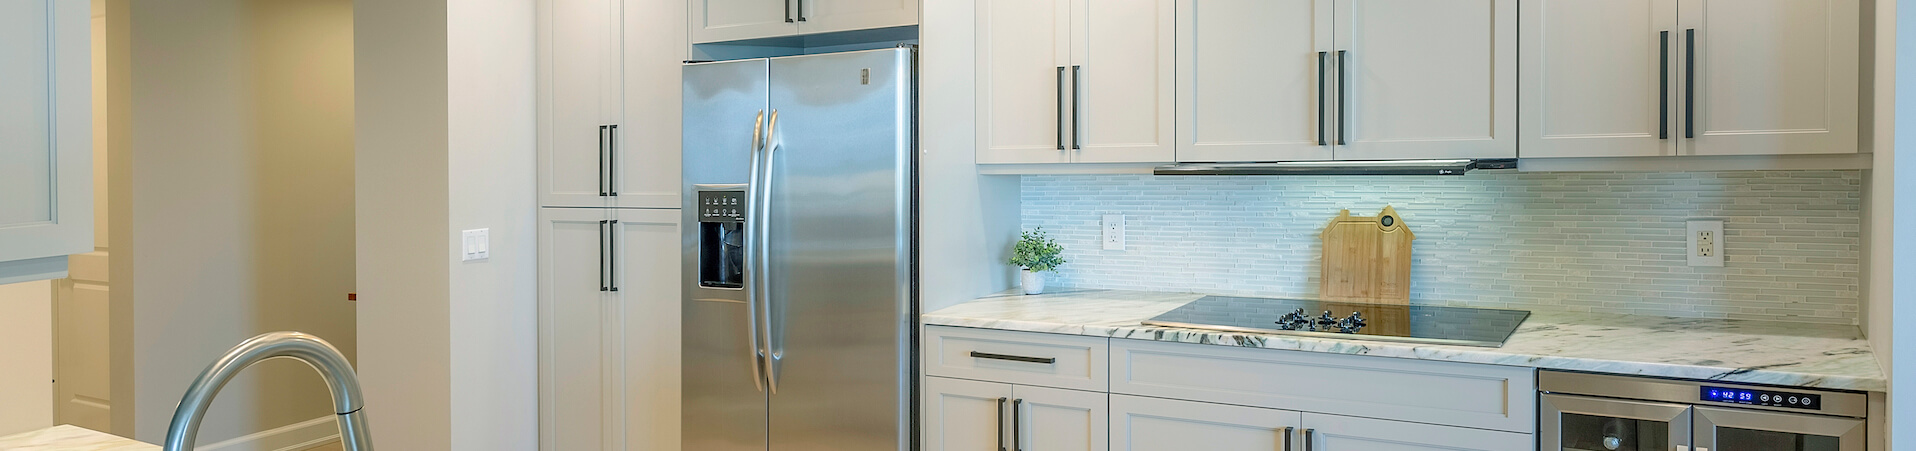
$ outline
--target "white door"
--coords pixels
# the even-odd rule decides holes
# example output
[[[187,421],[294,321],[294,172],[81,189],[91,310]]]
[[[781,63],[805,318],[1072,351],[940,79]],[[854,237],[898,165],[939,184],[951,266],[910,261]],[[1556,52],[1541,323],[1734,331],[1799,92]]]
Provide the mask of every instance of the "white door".
[[[1331,0],[1177,0],[1176,55],[1176,161],[1184,162],[1285,161],[1328,160],[1333,157],[1328,134],[1333,111],[1329,101],[1332,58]]]
[[[1519,153],[1524,157],[1605,157],[1677,155],[1677,86],[1673,84],[1679,69],[1678,48],[1682,37],[1677,25],[1677,0],[1526,0],[1521,7],[1521,124]]]
[[[1014,387],[1014,414],[1014,449],[1053,451],[1103,451],[1108,449],[1108,395],[1103,393],[1019,385]]]
[[[1858,0],[1685,0],[1680,2],[1679,25],[1682,29],[1683,67],[1694,71],[1683,76],[1685,110],[1694,114],[1681,119],[1687,155],[1739,155],[1857,153],[1859,42],[1860,17]]]
[[[621,100],[618,109],[623,113],[616,133],[612,134],[613,170],[608,183],[617,195],[611,197],[615,206],[637,208],[679,208],[681,186],[682,78],[685,43],[685,0],[624,0],[622,36],[623,83],[612,87],[607,96]]]
[[[796,6],[797,0],[690,0],[691,38],[693,43],[705,43],[792,35],[798,33]]]
[[[922,391],[922,418],[923,448],[927,451],[988,451],[1005,449],[1009,441],[1009,404],[1014,388],[1008,384],[925,376]]]
[[[1537,449],[1534,435],[1497,431],[1311,413],[1303,413],[1305,440],[1313,441],[1306,449],[1326,451],[1415,451],[1420,450],[1439,451],[1529,451]]]
[[[1167,163],[1175,160],[1176,14],[1175,0],[1073,0],[1072,28],[1073,35],[1071,81],[1073,103],[1068,121],[1074,163]]]
[[[541,449],[546,451],[601,450],[624,450],[623,424],[618,420],[624,414],[622,353],[625,316],[621,299],[610,292],[611,209],[541,209],[539,213],[539,264]]]
[[[1338,104],[1347,106],[1338,113],[1336,158],[1340,160],[1367,160],[1444,158],[1516,158],[1517,30],[1517,0],[1335,0],[1336,63],[1341,67]]]
[[[798,22],[799,32],[804,34],[882,28],[912,25],[919,23],[919,0],[798,0],[799,7],[796,11],[801,18]]]
[[[538,167],[539,201],[541,206],[592,207],[606,206],[610,189],[606,184],[608,171],[607,136],[618,115],[619,55],[619,24],[620,4],[619,0],[547,0],[543,4],[540,27],[541,47],[539,68],[541,115],[538,142]]]
[[[1066,123],[1069,67],[1071,63],[1071,0],[976,0],[976,60],[978,151],[978,163],[1068,163],[1073,155],[1067,149]]]
[[[1299,412],[1113,394],[1110,398],[1111,436],[1110,451],[1171,451],[1199,449],[1217,451],[1288,451],[1304,449],[1297,433],[1303,427]]]
[[[0,62],[0,119],[0,156],[0,244],[0,283],[61,277],[67,255],[92,251],[93,225],[91,146],[90,4],[85,0],[19,0],[0,3]]]
[[[681,415],[681,334],[680,271],[681,235],[678,231],[680,209],[620,209],[613,213],[609,246],[616,258],[609,262],[614,277],[609,282],[623,321],[621,332],[624,392],[611,401],[622,402],[625,414],[623,433],[628,451],[676,451],[680,449]]]

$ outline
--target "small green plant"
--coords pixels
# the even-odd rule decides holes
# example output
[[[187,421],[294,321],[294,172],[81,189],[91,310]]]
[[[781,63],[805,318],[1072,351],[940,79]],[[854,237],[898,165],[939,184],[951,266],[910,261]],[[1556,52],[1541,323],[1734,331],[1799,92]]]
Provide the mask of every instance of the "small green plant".
[[[1053,240],[1048,238],[1041,227],[1031,231],[1022,232],[1021,237],[1014,246],[1014,254],[1008,263],[1033,271],[1041,272],[1053,270],[1067,261],[1060,256],[1063,248]]]

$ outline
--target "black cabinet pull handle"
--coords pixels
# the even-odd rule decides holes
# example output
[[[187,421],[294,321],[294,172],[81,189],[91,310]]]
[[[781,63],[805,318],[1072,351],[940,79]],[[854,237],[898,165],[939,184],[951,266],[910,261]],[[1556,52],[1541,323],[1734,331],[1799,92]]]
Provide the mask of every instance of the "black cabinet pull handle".
[[[1337,66],[1339,81],[1337,96],[1337,108],[1340,116],[1337,125],[1337,146],[1347,145],[1347,123],[1351,116],[1347,107],[1347,90],[1349,77],[1346,68],[1347,50],[1337,50]]]
[[[1080,118],[1083,104],[1083,87],[1084,81],[1082,67],[1078,65],[1072,66],[1073,91],[1071,120],[1072,136],[1072,149],[1081,151],[1084,132],[1083,126]]]
[[[784,2],[785,10],[785,23],[791,23],[795,22],[792,12],[792,0],[787,0]]]
[[[615,197],[619,196],[616,183],[617,165],[617,155],[618,149],[617,145],[618,125],[614,124],[608,126],[607,136],[606,179],[607,189],[610,197]]]
[[[1018,399],[1013,401],[1013,449],[1016,451],[1024,451],[1022,439],[1022,422],[1021,420],[1023,399]]]
[[[797,0],[797,21],[802,22],[807,21],[807,18],[805,14],[805,4],[804,0]]]
[[[998,402],[997,419],[997,441],[999,451],[1007,451],[1004,440],[1005,436],[1004,425],[1004,411],[1008,398],[1001,397],[996,401]]]
[[[1319,51],[1318,56],[1318,103],[1317,146],[1324,146],[1329,144],[1326,136],[1327,126],[1326,122],[1327,116],[1327,101],[1325,97],[1327,93],[1327,77],[1328,51]]]
[[[607,239],[607,220],[601,220],[599,223],[600,245],[601,243],[600,256],[600,265],[599,272],[602,292],[611,291],[607,281],[607,259],[610,255],[606,245]]]
[[[1064,141],[1065,137],[1064,125],[1065,107],[1065,66],[1057,66],[1057,102],[1056,139],[1056,146],[1057,150],[1066,150]]]
[[[618,280],[617,261],[618,261],[617,250],[618,220],[610,220],[608,230],[608,247],[609,263],[608,267],[610,292],[619,292]]]
[[[1055,364],[1056,358],[1045,358],[988,353],[973,351],[968,354],[974,358],[1002,360],[1044,364]]]
[[[1685,69],[1686,73],[1685,90],[1685,139],[1695,139],[1694,130],[1695,68],[1695,29],[1686,29],[1686,56]]]
[[[1312,451],[1314,446],[1314,429],[1307,428],[1303,430],[1304,438],[1303,437],[1305,451]]]
[[[1290,451],[1293,449],[1292,444],[1292,439],[1294,428],[1286,426],[1283,430],[1284,439],[1283,444],[1283,451]]]
[[[1659,139],[1669,139],[1669,68],[1670,64],[1669,51],[1669,31],[1660,31],[1660,67],[1659,134]]]

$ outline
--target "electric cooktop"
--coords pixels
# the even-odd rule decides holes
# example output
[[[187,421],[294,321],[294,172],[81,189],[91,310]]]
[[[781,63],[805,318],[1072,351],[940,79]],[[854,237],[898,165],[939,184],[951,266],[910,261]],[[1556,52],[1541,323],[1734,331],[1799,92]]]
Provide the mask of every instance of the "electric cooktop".
[[[1221,296],[1207,296],[1143,322],[1147,325],[1258,333],[1297,335],[1413,343],[1491,347],[1500,347],[1529,315],[1529,311],[1456,307],[1329,302],[1309,300]]]

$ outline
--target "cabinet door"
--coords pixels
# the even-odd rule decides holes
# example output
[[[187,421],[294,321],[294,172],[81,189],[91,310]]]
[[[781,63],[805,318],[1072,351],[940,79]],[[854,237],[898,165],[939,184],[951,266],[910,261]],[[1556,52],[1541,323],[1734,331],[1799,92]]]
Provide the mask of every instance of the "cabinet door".
[[[1677,47],[1682,36],[1676,26],[1677,0],[1527,0],[1521,10],[1521,107],[1520,154],[1524,157],[1592,157],[1676,155],[1678,139],[1675,133],[1677,98],[1673,80],[1677,73]]]
[[[795,9],[797,0],[690,0],[691,38],[693,43],[704,43],[792,35],[799,32]]]
[[[624,393],[613,401],[622,403],[625,421],[623,431],[628,451],[676,451],[680,449],[681,413],[681,330],[679,209],[623,209],[614,211],[610,246],[616,258],[609,262],[614,278],[610,281],[623,327],[619,334],[622,351]]]
[[[1071,47],[1070,34],[1071,0],[977,0],[976,37],[978,163],[1061,163],[1070,161],[1072,155],[1067,150],[1065,123],[1067,86]]]
[[[1305,440],[1313,441],[1307,449],[1327,451],[1412,451],[1416,450],[1447,451],[1525,451],[1536,450],[1534,435],[1476,429],[1311,413],[1304,413]]]
[[[994,383],[938,377],[925,377],[922,389],[923,403],[922,407],[923,449],[927,451],[985,451],[1005,449],[1008,443],[1009,403],[1014,390],[1010,384]]]
[[[799,0],[796,12],[799,16],[798,29],[800,33],[806,34],[915,25],[919,22],[919,0]]]
[[[1071,78],[1073,104],[1068,121],[1074,162],[1086,163],[1174,162],[1176,44],[1175,0],[1074,0],[1072,23],[1073,36]]]
[[[1427,158],[1512,158],[1516,156],[1517,0],[1336,0],[1336,51],[1342,55],[1338,104],[1348,107],[1338,113],[1336,158],[1340,160],[1420,159]]]
[[[1053,451],[1102,451],[1108,449],[1108,395],[1104,393],[1017,385],[1014,389],[1014,416],[1014,449],[1022,449]]]
[[[0,284],[65,276],[67,255],[93,251],[92,145],[89,4],[86,0],[24,0],[0,3],[0,62],[0,122],[0,177],[0,244]]]
[[[1177,0],[1177,54],[1176,160],[1182,162],[1278,161],[1329,160],[1333,155],[1327,135],[1331,116],[1330,94],[1331,0]]]
[[[1299,412],[1112,394],[1110,398],[1111,432],[1111,451],[1167,451],[1199,449],[1221,451],[1261,451],[1302,449],[1295,432],[1303,426]]]
[[[1684,105],[1682,128],[1688,155],[1719,155],[1857,153],[1859,41],[1860,14],[1858,0],[1685,0],[1680,2],[1683,58],[1684,73]]]
[[[623,69],[622,80],[608,95],[620,101],[621,117],[611,143],[614,169],[608,184],[614,188],[613,204],[619,207],[648,208],[679,208],[681,183],[682,79],[685,44],[684,0],[624,0],[622,34]]]
[[[611,210],[599,209],[540,209],[539,215],[540,405],[541,449],[546,451],[567,450],[623,450],[621,428],[623,373],[621,362],[623,303],[608,291],[609,227]]]
[[[619,81],[619,24],[620,4],[619,0],[547,0],[542,2],[539,32],[541,50],[540,55],[538,163],[539,202],[541,206],[606,207],[608,188],[605,183],[608,166],[606,148],[608,125],[615,124],[620,101],[617,96]]]

